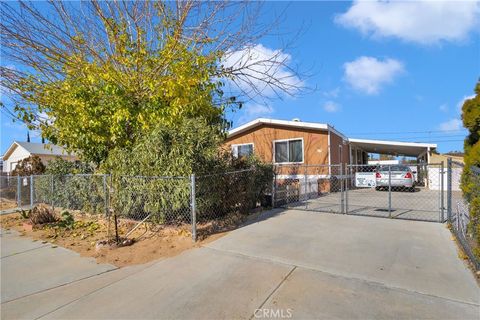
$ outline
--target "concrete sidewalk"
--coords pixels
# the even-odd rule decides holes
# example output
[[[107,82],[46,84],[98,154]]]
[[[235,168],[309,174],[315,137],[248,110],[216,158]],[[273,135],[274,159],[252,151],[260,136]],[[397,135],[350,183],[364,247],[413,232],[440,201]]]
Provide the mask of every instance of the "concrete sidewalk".
[[[60,247],[55,247],[48,243],[43,243],[40,241],[34,241],[30,238],[22,237],[15,231],[6,231],[2,230],[0,235],[1,243],[1,261],[0,265],[1,271],[1,302],[3,303],[24,297],[35,293],[84,279],[116,269],[114,266],[105,264],[97,264],[94,259],[80,257],[77,253]]]
[[[369,318],[393,319],[404,318],[461,319],[477,319],[480,312],[480,291],[471,273],[458,258],[455,246],[448,231],[442,224],[391,220],[304,212],[292,210],[236,230],[203,248],[187,251],[178,256],[146,265],[124,268],[107,272],[99,271],[97,275],[27,295],[2,304],[2,319],[34,318],[69,319],[110,319],[114,318],[133,319],[145,318],[152,319],[243,319],[267,317],[272,310],[297,319],[318,318],[362,319]],[[32,249],[41,252],[47,248]]]

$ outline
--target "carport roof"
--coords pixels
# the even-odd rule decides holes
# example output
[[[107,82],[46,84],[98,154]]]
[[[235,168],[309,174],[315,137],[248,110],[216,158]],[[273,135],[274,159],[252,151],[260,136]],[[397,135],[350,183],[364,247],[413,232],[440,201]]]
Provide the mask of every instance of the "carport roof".
[[[352,146],[355,146],[367,152],[372,153],[386,154],[398,156],[399,155],[417,157],[429,150],[437,149],[437,144],[425,143],[392,141],[376,140],[358,139],[350,138],[349,140]]]

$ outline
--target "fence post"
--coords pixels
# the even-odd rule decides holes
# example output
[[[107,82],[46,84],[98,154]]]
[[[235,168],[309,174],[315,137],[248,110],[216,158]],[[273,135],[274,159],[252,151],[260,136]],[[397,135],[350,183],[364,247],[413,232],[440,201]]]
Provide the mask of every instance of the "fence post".
[[[33,187],[34,179],[32,174],[30,177],[30,205],[33,209],[34,201],[34,185]]]
[[[440,184],[441,193],[440,200],[440,217],[439,222],[443,222],[444,218],[444,161],[441,161],[440,176],[441,179]]]
[[[391,187],[391,165],[389,165],[389,183],[388,192],[389,190],[388,197],[388,206],[389,218],[391,218]]]
[[[309,208],[308,207],[308,166],[305,166],[304,175],[304,185],[305,183],[304,190],[304,197],[303,197],[305,201],[305,209]]]
[[[341,162],[339,169],[340,187],[341,194],[340,199],[341,213],[343,214],[345,213],[344,206],[344,198],[343,181],[343,165]]]
[[[104,174],[103,177],[103,187],[104,197],[104,201],[105,217],[108,217],[108,194],[107,189],[106,176],[108,175]]]
[[[345,214],[348,214],[348,194],[349,188],[348,184],[351,183],[350,175],[351,169],[351,168],[347,163],[346,166],[346,172],[345,189]]]
[[[21,179],[20,175],[17,175],[17,205],[20,209],[21,205]]]
[[[272,193],[271,200],[272,204],[272,208],[275,208],[275,201],[276,185],[276,176],[277,176],[275,171],[275,167],[274,166],[273,178]]]
[[[190,178],[191,186],[191,213],[192,233],[192,238],[195,243],[197,238],[196,229],[196,197],[195,199],[196,193],[195,187],[196,181],[195,174],[191,174],[191,180]]]
[[[448,158],[447,159],[447,219],[450,223],[452,220],[452,158],[450,157]]]
[[[52,209],[54,212],[55,207],[54,206],[54,175],[51,175],[51,203]]]

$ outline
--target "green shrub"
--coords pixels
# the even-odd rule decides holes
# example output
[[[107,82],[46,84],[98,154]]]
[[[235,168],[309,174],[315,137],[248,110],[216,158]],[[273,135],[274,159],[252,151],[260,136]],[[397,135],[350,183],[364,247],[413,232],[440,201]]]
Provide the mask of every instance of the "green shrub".
[[[187,119],[174,128],[158,127],[143,136],[129,149],[113,150],[102,167],[103,171],[112,173],[112,184],[114,191],[111,198],[111,203],[117,215],[141,221],[151,213],[151,220],[161,223],[189,222],[191,214],[190,205],[191,190],[190,175],[196,173],[196,197],[198,219],[224,215],[233,212],[245,212],[254,207],[261,201],[264,194],[271,185],[273,173],[272,168],[253,158],[241,159],[233,159],[228,151],[223,149],[224,134],[219,126],[212,126],[202,119]],[[245,169],[253,169],[248,172],[226,173]]]
[[[66,210],[61,213],[61,218],[58,224],[60,227],[71,230],[74,229],[75,223],[75,221],[73,215],[68,211]]]
[[[79,161],[69,161],[64,159],[60,157],[55,157],[55,159],[49,162],[48,162],[47,166],[45,170],[45,174],[52,175],[58,175],[79,174],[89,174],[94,173],[94,166],[90,164]]]

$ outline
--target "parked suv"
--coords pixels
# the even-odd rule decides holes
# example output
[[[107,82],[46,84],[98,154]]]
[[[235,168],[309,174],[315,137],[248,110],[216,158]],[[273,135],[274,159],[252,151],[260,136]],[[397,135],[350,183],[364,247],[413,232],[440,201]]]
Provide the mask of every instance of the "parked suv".
[[[414,192],[415,188],[415,180],[414,175],[410,167],[403,165],[392,165],[390,166],[380,166],[376,172],[376,190],[379,190],[387,188],[388,189],[390,183],[392,188],[399,189],[399,188]],[[389,172],[392,175],[389,182]]]

